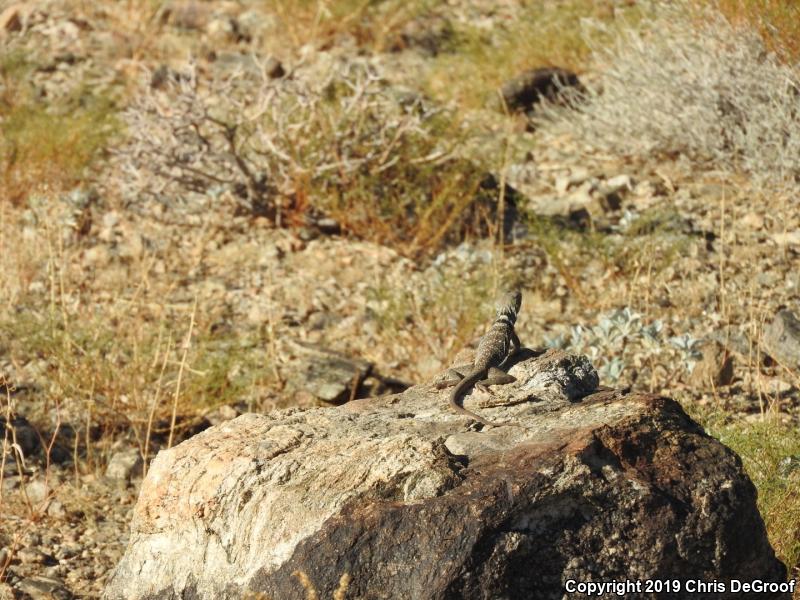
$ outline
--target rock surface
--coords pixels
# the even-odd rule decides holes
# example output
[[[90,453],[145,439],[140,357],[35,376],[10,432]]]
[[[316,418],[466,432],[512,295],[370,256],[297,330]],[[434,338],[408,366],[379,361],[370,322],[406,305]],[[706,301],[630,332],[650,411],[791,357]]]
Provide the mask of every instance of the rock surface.
[[[800,321],[791,310],[784,309],[778,312],[774,319],[764,330],[763,341],[765,348],[770,355],[781,364],[793,369],[800,367]]]
[[[336,409],[288,410],[267,416],[248,414],[208,430],[157,456],[145,480],[134,514],[130,543],[107,588],[105,598],[240,598],[249,591],[284,599],[307,597],[301,579],[322,597],[330,597],[347,574],[347,598],[562,598],[564,581],[661,578],[785,580],[785,568],[774,556],[755,504],[755,491],[738,458],[694,423],[674,401],[652,395],[597,390],[597,374],[586,359],[552,350],[540,355],[530,352],[510,368],[516,383],[467,395],[465,405],[492,420],[520,424],[479,430],[474,422],[448,410],[446,394],[424,384],[399,395],[353,402]]]

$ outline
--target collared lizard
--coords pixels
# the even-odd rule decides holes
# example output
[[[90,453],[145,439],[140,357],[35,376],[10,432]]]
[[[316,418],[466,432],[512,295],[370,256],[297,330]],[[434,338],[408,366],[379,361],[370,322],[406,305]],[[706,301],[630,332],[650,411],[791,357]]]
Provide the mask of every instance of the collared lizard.
[[[436,384],[438,390],[455,384],[449,400],[450,406],[455,410],[470,417],[487,426],[497,425],[464,408],[459,402],[472,386],[482,389],[490,385],[511,383],[517,379],[499,369],[520,347],[520,341],[514,329],[521,302],[521,293],[517,290],[503,293],[498,299],[496,305],[496,317],[490,328],[480,340],[471,365],[464,365],[470,369],[463,373],[463,367],[447,370],[451,377]]]

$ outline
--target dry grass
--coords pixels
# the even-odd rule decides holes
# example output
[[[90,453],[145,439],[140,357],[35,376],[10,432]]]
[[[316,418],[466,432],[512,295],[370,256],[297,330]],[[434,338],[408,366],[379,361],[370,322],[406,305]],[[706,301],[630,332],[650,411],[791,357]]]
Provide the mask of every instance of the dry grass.
[[[0,201],[23,202],[29,194],[45,191],[57,192],[68,190],[86,178],[87,170],[100,153],[114,131],[113,108],[109,101],[94,96],[87,90],[79,90],[56,104],[36,99],[32,87],[28,82],[35,66],[19,52],[12,52],[0,59]]]
[[[0,288],[0,334],[9,357],[17,364],[41,370],[42,386],[37,403],[24,412],[33,421],[47,423],[49,411],[56,410],[69,425],[58,438],[81,462],[74,467],[87,472],[104,469],[114,441],[122,437],[138,445],[143,456],[154,455],[154,449],[186,435],[211,409],[233,402],[271,378],[271,373],[262,370],[267,352],[249,350],[268,346],[256,333],[252,339],[214,331],[212,326],[218,314],[207,297],[194,310],[191,302],[176,301],[171,283],[152,272],[158,256],[148,252],[127,265],[109,262],[102,277],[83,266],[80,257],[84,249],[80,244],[64,242],[65,234],[52,210],[41,209],[34,224],[20,220],[20,210],[6,208],[3,212],[4,233],[0,238],[0,268],[11,284]]]
[[[383,282],[371,289],[371,301],[376,308],[376,318],[381,337],[387,344],[398,343],[407,349],[424,348],[426,353],[441,365],[449,364],[456,354],[478,335],[483,334],[483,329],[492,316],[493,300],[496,295],[501,279],[498,262],[479,264],[462,263],[451,256],[449,269],[436,272],[429,272],[427,277],[415,277],[415,285],[402,289]],[[468,311],[464,310],[465,306],[474,307]],[[420,365],[414,365],[414,370],[420,369]],[[430,377],[434,373],[422,373]]]
[[[309,44],[321,49],[329,47],[344,35],[351,36],[359,47],[378,52],[385,51],[396,42],[399,32],[405,24],[427,11],[435,3],[429,0],[302,0],[267,0],[266,7],[277,19],[276,31],[280,33],[281,40],[267,40],[268,48],[280,54],[285,54],[286,47],[299,48]]]
[[[800,59],[800,5],[794,0],[717,0],[718,10],[735,25],[744,29],[756,30],[761,36],[769,50],[775,52],[786,62],[790,64],[796,64]]]
[[[546,66],[557,66],[582,73],[591,61],[591,51],[584,34],[584,21],[589,20],[601,22],[613,28],[636,22],[640,17],[640,9],[634,4],[616,7],[611,3],[601,3],[590,0],[565,0],[558,2],[533,2],[526,5],[520,17],[512,22],[491,30],[462,26],[458,28],[448,50],[437,57],[428,75],[427,88],[434,97],[443,101],[453,101],[464,110],[478,108],[497,102],[497,91],[505,81],[528,69]]]

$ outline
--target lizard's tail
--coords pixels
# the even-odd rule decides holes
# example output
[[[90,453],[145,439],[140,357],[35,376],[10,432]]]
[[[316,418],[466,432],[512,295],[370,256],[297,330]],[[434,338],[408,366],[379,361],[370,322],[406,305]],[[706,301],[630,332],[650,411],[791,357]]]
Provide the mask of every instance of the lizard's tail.
[[[474,371],[465,376],[454,388],[450,396],[449,403],[452,408],[458,412],[471,418],[487,426],[496,426],[496,424],[489,421],[462,406],[459,402],[467,390],[483,378],[483,371]]]

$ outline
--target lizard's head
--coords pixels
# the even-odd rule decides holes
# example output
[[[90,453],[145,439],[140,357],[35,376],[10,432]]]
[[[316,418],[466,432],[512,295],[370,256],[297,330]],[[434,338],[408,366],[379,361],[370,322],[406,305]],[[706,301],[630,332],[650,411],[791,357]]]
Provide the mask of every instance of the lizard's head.
[[[521,294],[519,290],[515,290],[513,291],[506,291],[499,296],[496,303],[496,312],[498,317],[505,315],[515,320],[521,306]]]

